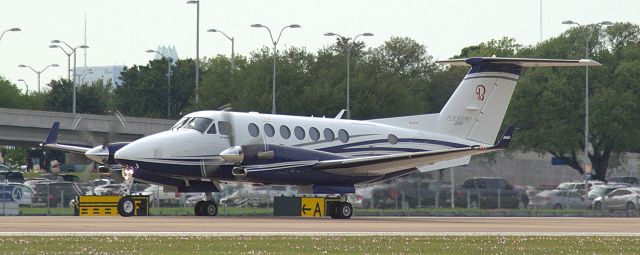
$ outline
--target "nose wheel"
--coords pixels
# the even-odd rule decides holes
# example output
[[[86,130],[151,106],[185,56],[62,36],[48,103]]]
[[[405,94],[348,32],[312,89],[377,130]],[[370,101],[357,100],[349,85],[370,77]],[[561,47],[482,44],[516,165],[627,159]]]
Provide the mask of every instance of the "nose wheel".
[[[217,203],[213,200],[212,194],[206,192],[205,196],[205,200],[197,202],[194,207],[194,212],[196,216],[216,216],[218,213],[218,207]]]

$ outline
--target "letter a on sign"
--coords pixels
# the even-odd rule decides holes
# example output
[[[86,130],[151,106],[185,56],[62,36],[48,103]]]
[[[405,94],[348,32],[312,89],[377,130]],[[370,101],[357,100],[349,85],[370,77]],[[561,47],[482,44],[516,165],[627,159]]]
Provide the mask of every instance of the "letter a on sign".
[[[316,216],[320,216],[320,217],[322,216],[322,212],[320,207],[320,203],[318,202],[316,202],[316,206],[315,207],[313,216],[316,217]]]

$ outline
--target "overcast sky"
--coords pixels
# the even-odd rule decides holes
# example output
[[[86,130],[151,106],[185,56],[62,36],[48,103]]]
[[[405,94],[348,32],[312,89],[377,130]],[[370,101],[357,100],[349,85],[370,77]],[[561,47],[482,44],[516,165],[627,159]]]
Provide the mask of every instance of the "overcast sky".
[[[205,32],[210,28],[216,28],[236,38],[235,49],[238,54],[246,55],[254,50],[271,43],[266,29],[251,28],[250,24],[257,23],[269,26],[276,35],[282,27],[293,23],[300,24],[302,28],[285,30],[278,48],[294,46],[314,51],[334,42],[334,38],[322,36],[326,32],[334,32],[349,37],[365,32],[374,33],[374,37],[361,38],[369,47],[377,47],[393,36],[406,36],[426,45],[428,52],[436,58],[445,59],[457,54],[463,47],[506,36],[516,38],[517,42],[524,45],[536,44],[540,39],[540,0],[455,0],[450,1],[412,0],[381,1],[377,0],[270,0],[244,0],[226,1],[200,0],[200,57],[209,57],[219,54],[230,55],[230,43],[222,34]],[[84,43],[84,20],[87,15],[87,66],[146,64],[153,56],[145,51],[163,45],[175,45],[180,58],[195,58],[196,7],[183,0],[115,0],[105,1],[83,0],[22,0],[18,1],[0,0],[0,31],[15,27],[21,28],[22,32],[7,32],[0,42],[0,74],[15,83],[21,78],[26,80],[32,90],[37,86],[36,73],[25,68],[17,68],[22,63],[38,70],[55,62],[61,67],[47,69],[42,75],[42,89],[52,79],[66,78],[67,56],[59,49],[47,48],[51,40],[60,39],[76,47]],[[582,24],[595,23],[605,20],[640,24],[640,1],[634,0],[542,0],[543,39],[556,36],[568,28],[560,22],[570,19]],[[78,56],[78,66],[84,66],[84,56],[82,52]]]

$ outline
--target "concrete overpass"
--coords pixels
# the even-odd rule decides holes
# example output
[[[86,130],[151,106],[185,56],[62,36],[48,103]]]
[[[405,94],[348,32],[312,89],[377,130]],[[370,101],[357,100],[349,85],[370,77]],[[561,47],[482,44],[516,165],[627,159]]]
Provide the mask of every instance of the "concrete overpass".
[[[0,108],[0,145],[7,145],[36,147],[45,139],[53,123],[59,120],[60,128],[58,142],[65,143],[87,145],[100,145],[108,134],[111,142],[124,141],[132,141],[145,136],[167,130],[174,124],[174,120],[125,117],[123,123],[114,115],[73,114],[71,113],[27,110]]]

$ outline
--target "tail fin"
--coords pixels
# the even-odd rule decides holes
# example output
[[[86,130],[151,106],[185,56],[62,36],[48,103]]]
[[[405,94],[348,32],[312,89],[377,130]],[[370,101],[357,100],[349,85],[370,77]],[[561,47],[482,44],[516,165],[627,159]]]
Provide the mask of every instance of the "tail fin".
[[[482,57],[484,58],[474,58],[438,61],[440,63],[454,65],[471,66],[471,68],[440,113],[436,125],[436,132],[466,139],[486,144],[493,144],[496,138],[515,88],[516,83],[523,67],[580,66],[597,66],[601,64],[591,60],[567,60],[543,59]]]
[[[43,145],[49,144],[53,144],[57,143],[58,132],[60,123],[55,121],[46,139],[43,143]]]

